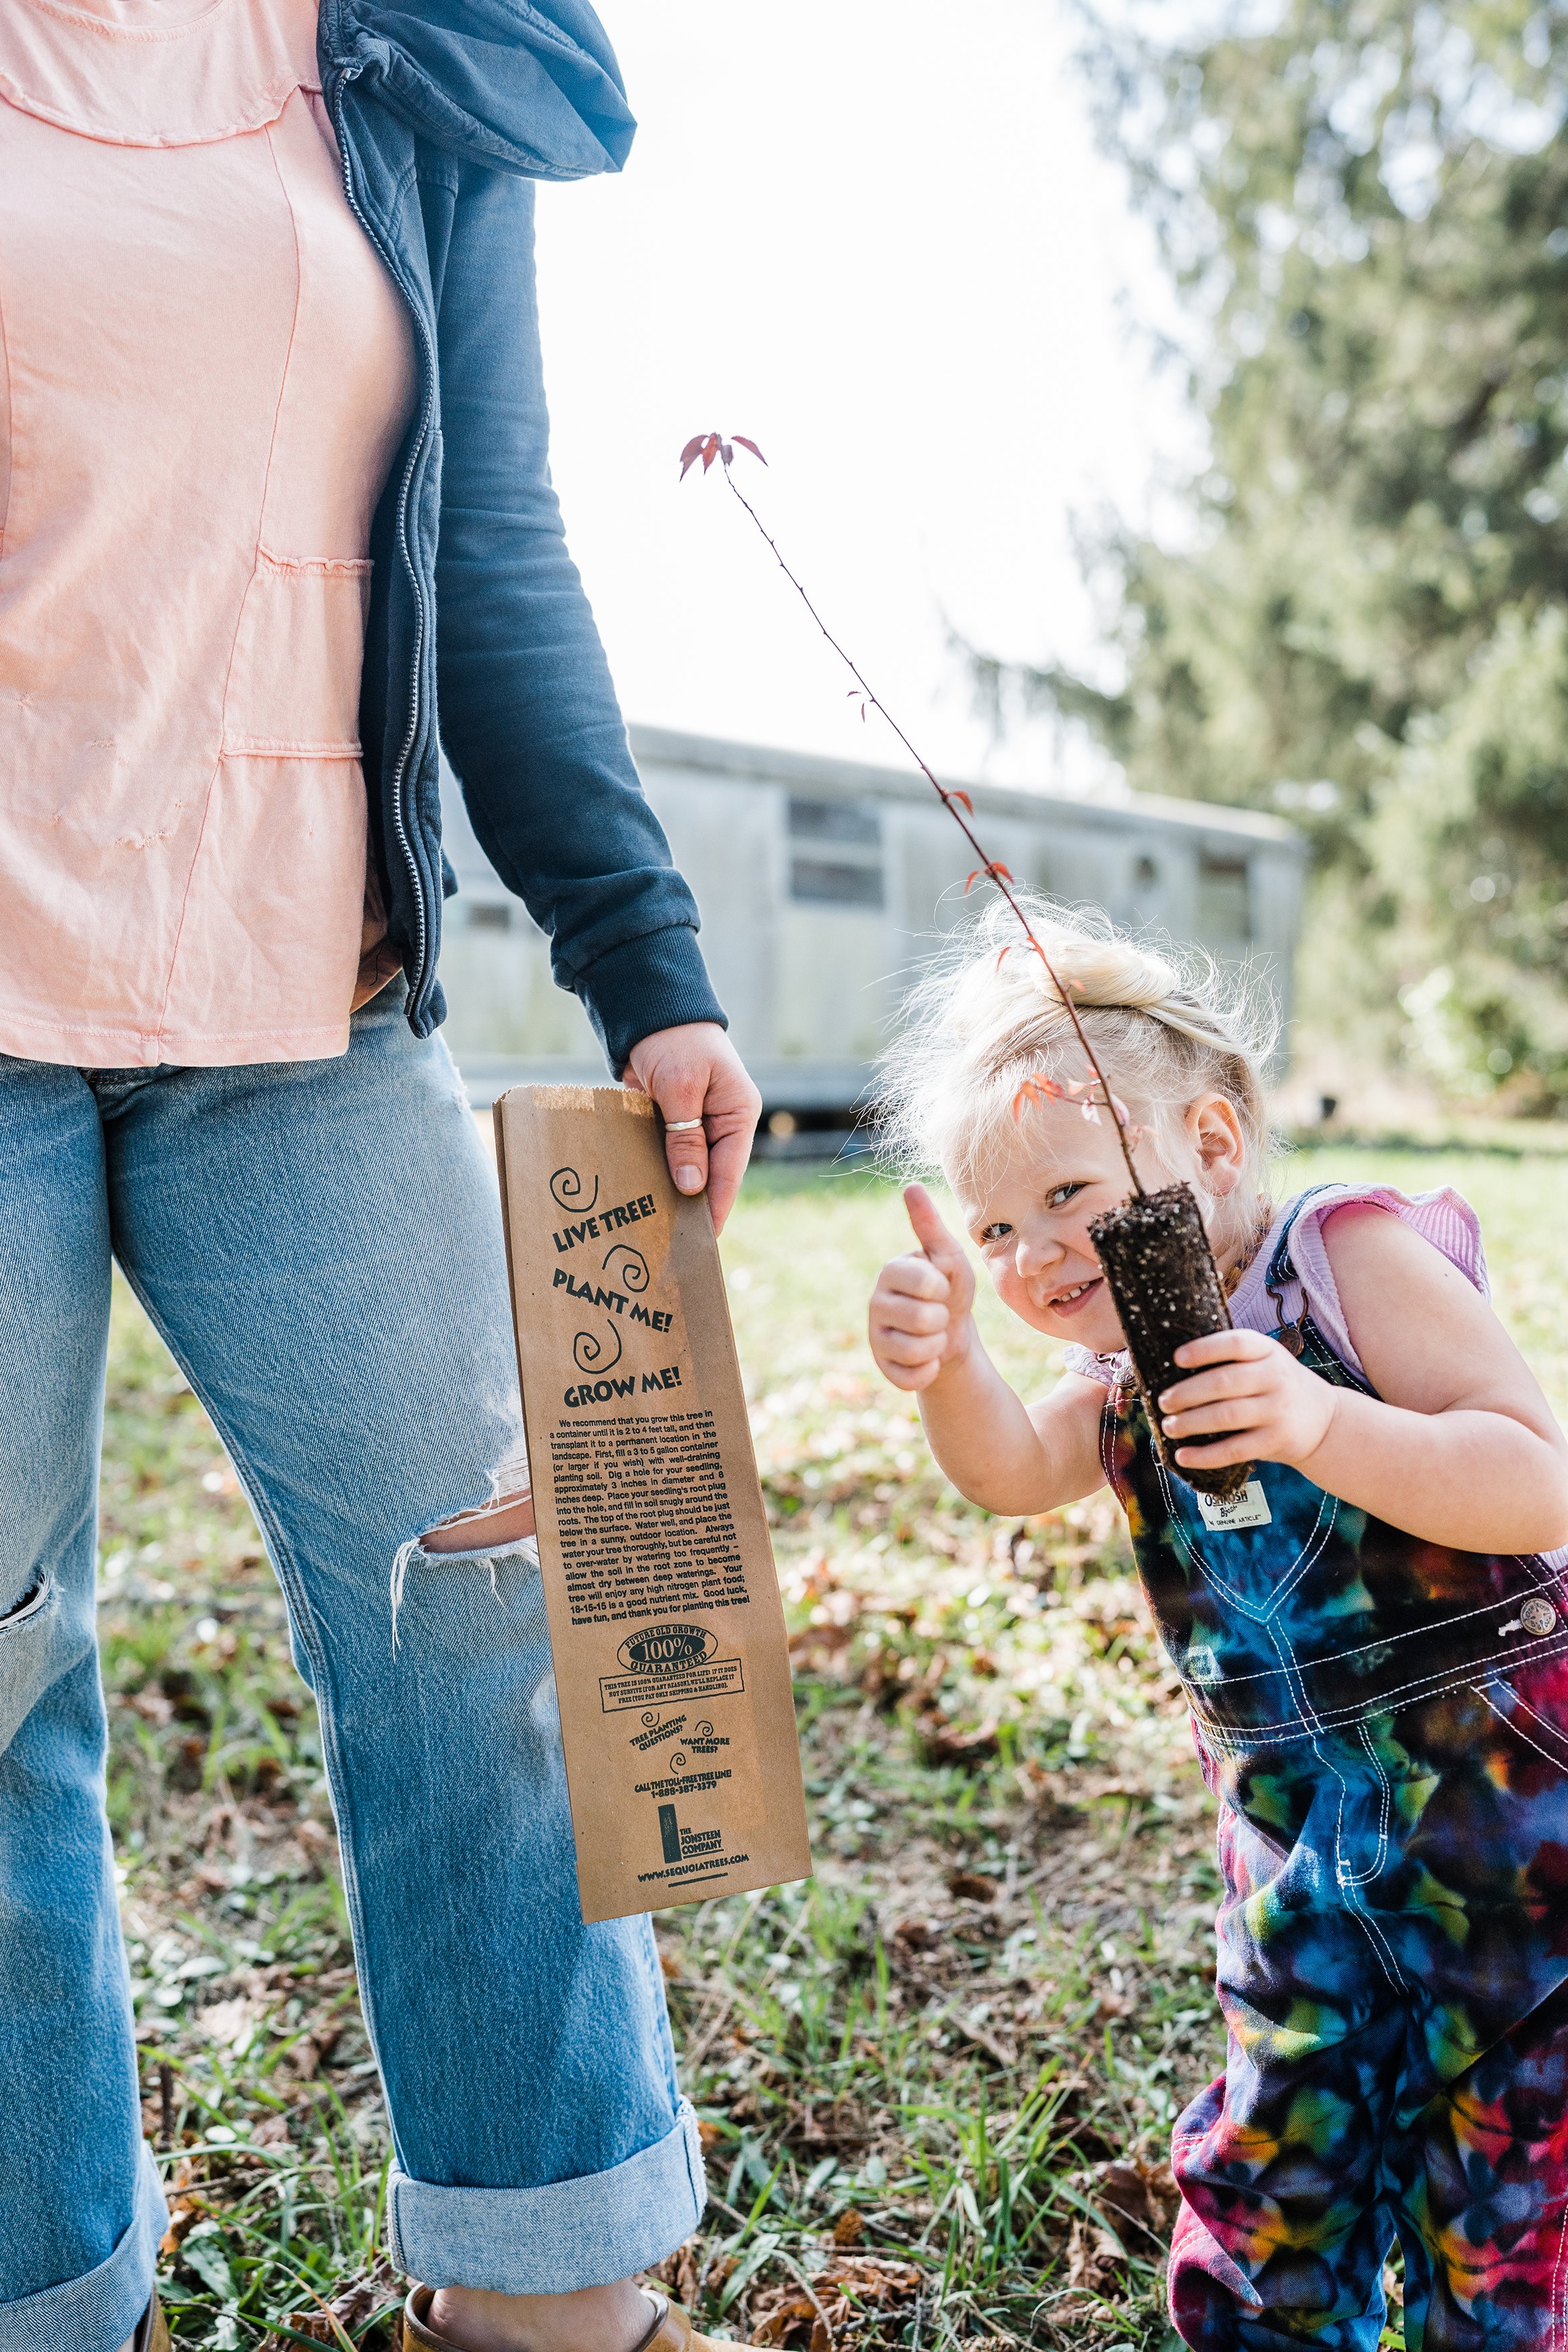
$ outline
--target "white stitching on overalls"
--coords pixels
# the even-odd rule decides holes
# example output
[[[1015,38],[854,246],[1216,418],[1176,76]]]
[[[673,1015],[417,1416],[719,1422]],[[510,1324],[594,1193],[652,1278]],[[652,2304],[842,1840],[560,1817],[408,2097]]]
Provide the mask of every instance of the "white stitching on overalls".
[[[1339,1787],[1333,1859],[1335,1882],[1346,1913],[1362,1926],[1390,1990],[1399,1996],[1405,1990],[1394,1949],[1366,1898],[1365,1890],[1386,1865],[1393,1814],[1393,1792],[1367,1728],[1367,1709],[1358,1727],[1359,1741],[1375,1777],[1379,1793],[1378,1842],[1372,1867],[1364,1873],[1347,1872],[1344,1861],[1344,1812],[1349,1782],[1321,1742],[1335,1737],[1310,1699],[1303,1664],[1286,1638],[1270,1623],[1268,1628],[1305,1723],[1310,1725],[1312,1750],[1321,1767],[1331,1772]],[[1334,1505],[1325,1526],[1321,1507],[1318,1524],[1309,1542],[1279,1599],[1303,1577],[1325,1548],[1338,1517],[1338,1498],[1330,1498]],[[1303,1318],[1309,1307],[1304,1287],[1299,1282]]]
[[[1362,1888],[1371,1884],[1381,1873],[1386,1863],[1393,1809],[1392,1791],[1385,1773],[1376,1755],[1366,1724],[1358,1727],[1359,1741],[1376,1778],[1380,1796],[1378,1842],[1374,1859],[1370,1868],[1363,1872],[1353,1872],[1340,1875],[1339,1857],[1336,1853],[1336,1873],[1340,1884]],[[1344,1784],[1342,1780],[1342,1818]]]
[[[1568,1771],[1568,1739],[1564,1739],[1562,1750],[1556,1752],[1544,1746],[1520,1725],[1516,1718],[1517,1711],[1522,1710],[1545,1730],[1555,1732],[1556,1728],[1535,1710],[1529,1707],[1507,1684],[1500,1680],[1488,1685],[1471,1685],[1471,1688],[1495,1716],[1521,1739],[1561,1771]],[[1506,1712],[1497,1705],[1490,1696],[1492,1689],[1509,1688],[1514,1702],[1514,1712]]]
[[[1564,1761],[1568,1763],[1568,1737],[1564,1737],[1560,1727],[1524,1700],[1511,1683],[1504,1677],[1492,1686],[1509,1688],[1513,1698],[1515,1714],[1521,1712],[1530,1717],[1531,1720],[1561,1740],[1564,1749]]]
[[[1559,2226],[1557,2252],[1553,2269],[1551,2294],[1552,2325],[1552,2340],[1547,2352],[1563,2352],[1568,2335],[1568,2201],[1565,2201],[1563,2219]]]
[[[1392,1813],[1392,1800],[1387,1780],[1363,1730],[1363,1742],[1377,1777],[1380,1789],[1380,1841],[1374,1868],[1363,1874],[1346,1874],[1342,1862],[1344,1805],[1349,1784],[1331,1755],[1326,1754],[1315,1735],[1310,1744],[1321,1766],[1334,1777],[1340,1790],[1334,1836],[1333,1875],[1346,1915],[1356,1919],[1365,1932],[1391,1990],[1403,1995],[1405,1987],[1394,1949],[1365,1901],[1364,1889],[1384,1867]]]
[[[1337,1521],[1339,1501],[1322,1489],[1318,1518],[1289,1567],[1275,1585],[1267,1609],[1259,1609],[1248,1602],[1217,1570],[1195,1538],[1183,1524],[1164,1466],[1159,1464],[1159,1477],[1170,1517],[1170,1532],[1189,1563],[1215,1590],[1255,1622],[1266,1623],[1276,1613],[1292,1590],[1321,1557]]]
[[[1306,1734],[1314,1724],[1326,1728],[1348,1728],[1383,1714],[1398,1713],[1400,1706],[1462,1687],[1474,1687],[1479,1660],[1473,1656],[1458,1664],[1411,1677],[1351,1706],[1309,1711],[1246,1728],[1246,1738],[1258,1746],[1285,1744]],[[1567,1629],[1553,1640],[1516,1644],[1496,1662],[1501,1677],[1521,1664],[1535,1664],[1568,1651]],[[1391,1643],[1373,1642],[1335,1655],[1333,1659],[1309,1661],[1305,1672],[1324,1664],[1338,1664],[1369,1651],[1390,1647]],[[1227,1686],[1237,1690],[1247,1683],[1274,1680],[1276,1669],[1258,1674],[1226,1676]],[[1420,1639],[1427,1628],[1394,1638],[1400,1641]]]
[[[1350,1891],[1352,1898],[1345,1906],[1346,1916],[1356,1920],[1367,1934],[1390,1989],[1397,1994],[1404,1994],[1405,1988],[1395,1956],[1374,1916],[1365,1906],[1361,1889],[1353,1886]]]

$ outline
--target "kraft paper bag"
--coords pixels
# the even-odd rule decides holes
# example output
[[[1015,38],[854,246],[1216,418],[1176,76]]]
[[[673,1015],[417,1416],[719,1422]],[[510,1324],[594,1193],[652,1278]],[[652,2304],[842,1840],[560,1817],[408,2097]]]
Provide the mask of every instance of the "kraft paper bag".
[[[803,1878],[811,1869],[786,1635],[716,1242],[706,1198],[679,1195],[668,1173],[660,1121],[649,1098],[619,1087],[536,1087],[504,1093],[494,1113],[523,1404],[584,1921],[589,1923]]]

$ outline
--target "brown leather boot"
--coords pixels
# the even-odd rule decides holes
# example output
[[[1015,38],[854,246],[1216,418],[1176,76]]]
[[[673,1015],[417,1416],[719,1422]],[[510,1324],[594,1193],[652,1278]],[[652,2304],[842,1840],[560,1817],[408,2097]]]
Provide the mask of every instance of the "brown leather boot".
[[[681,2307],[661,2297],[662,2308],[634,2352],[714,2352],[714,2347],[733,2346],[733,2339],[713,2339],[694,2333],[689,2314]],[[407,2297],[404,2315],[404,2352],[458,2352],[449,2340],[434,2333],[426,2322],[435,2291],[426,2286],[415,2286]]]
[[[171,2340],[160,2304],[154,2295],[130,2342],[128,2352],[172,2352]]]

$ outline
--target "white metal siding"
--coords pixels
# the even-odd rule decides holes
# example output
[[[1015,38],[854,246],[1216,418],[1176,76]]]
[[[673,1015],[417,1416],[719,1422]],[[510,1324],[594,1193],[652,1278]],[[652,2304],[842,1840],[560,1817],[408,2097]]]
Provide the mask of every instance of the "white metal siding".
[[[637,729],[631,736],[646,789],[703,913],[702,948],[737,1044],[773,1108],[847,1108],[863,1090],[906,983],[925,954],[979,903],[985,886],[963,895],[973,854],[921,780],[900,772]],[[973,786],[976,833],[1018,879],[1070,902],[1103,906],[1115,920],[1201,940],[1221,958],[1247,957],[1266,973],[1287,1014],[1306,853],[1301,838],[1279,820],[1156,799],[1106,805]],[[463,891],[449,906],[442,971],[451,1010],[447,1037],[478,1099],[522,1078],[603,1081],[604,1066],[585,1016],[550,980],[547,942],[490,869],[469,829],[454,779],[445,778],[447,844]],[[873,868],[881,873],[881,906],[834,900],[835,890],[871,895]],[[846,810],[839,839],[812,808]],[[879,844],[871,842],[865,815],[878,819]]]

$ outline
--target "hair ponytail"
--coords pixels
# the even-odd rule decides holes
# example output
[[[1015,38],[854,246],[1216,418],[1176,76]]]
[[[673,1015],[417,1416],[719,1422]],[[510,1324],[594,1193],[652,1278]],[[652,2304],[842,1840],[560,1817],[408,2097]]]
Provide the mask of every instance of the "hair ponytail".
[[[1192,1103],[1205,1094],[1220,1093],[1234,1106],[1248,1163],[1237,1198],[1247,1209],[1265,1186],[1271,1149],[1262,1076],[1279,1039],[1276,1009],[1254,975],[1226,973],[1205,951],[1155,946],[1121,932],[1100,914],[1067,910],[1040,897],[1017,894],[1116,1091],[1158,1145]],[[1032,1075],[1076,1080],[1083,1058],[1069,1015],[1042,962],[1019,938],[1011,911],[999,903],[962,931],[925,967],[906,1002],[900,1035],[880,1063],[877,1104],[878,1129],[887,1156],[905,1173],[942,1170],[956,1183],[983,1180],[984,1163],[1005,1144],[1019,1087]]]

